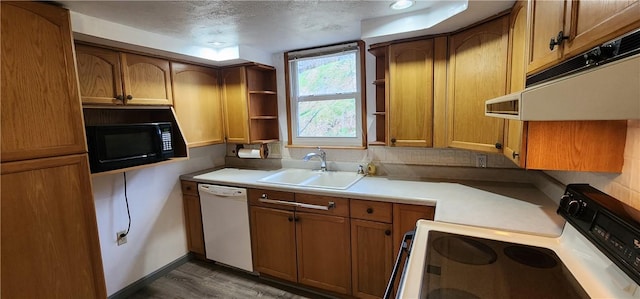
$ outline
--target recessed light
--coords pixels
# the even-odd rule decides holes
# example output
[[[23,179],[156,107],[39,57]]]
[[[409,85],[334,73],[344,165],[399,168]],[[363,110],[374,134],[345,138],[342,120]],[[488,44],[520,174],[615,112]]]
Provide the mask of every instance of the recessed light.
[[[405,9],[410,7],[413,6],[414,2],[415,1],[409,0],[396,0],[398,1],[394,1],[390,6],[391,9],[398,10]]]

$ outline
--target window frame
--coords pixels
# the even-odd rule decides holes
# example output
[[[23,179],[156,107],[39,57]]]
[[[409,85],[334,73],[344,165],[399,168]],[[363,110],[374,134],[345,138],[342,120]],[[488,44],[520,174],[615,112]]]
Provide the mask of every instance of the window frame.
[[[367,133],[366,130],[366,89],[365,46],[364,42],[360,40],[305,49],[284,52],[287,123],[288,138],[287,147],[316,147],[320,146],[326,148],[356,148],[361,149],[366,148]],[[298,102],[293,93],[295,74],[291,74],[292,61],[298,58],[318,57],[343,52],[345,48],[350,46],[356,50],[357,85],[356,98],[356,137],[297,137],[297,108],[293,105],[297,106]],[[337,99],[332,95],[328,97],[324,96],[302,97],[308,100]],[[345,95],[352,95],[352,93],[346,93]]]

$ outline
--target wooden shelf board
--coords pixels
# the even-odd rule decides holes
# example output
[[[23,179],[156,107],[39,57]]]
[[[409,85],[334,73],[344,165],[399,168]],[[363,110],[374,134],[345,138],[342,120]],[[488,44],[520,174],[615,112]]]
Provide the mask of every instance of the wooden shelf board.
[[[384,79],[377,79],[373,81],[372,84],[377,85],[384,85],[386,80]]]
[[[277,116],[251,116],[250,119],[253,120],[264,120],[277,119]]]
[[[374,112],[373,115],[380,116],[385,116],[386,114],[387,113],[383,111],[381,112]]]
[[[386,144],[386,142],[382,141],[372,141],[374,142],[369,142],[369,145],[372,146],[385,146]]]
[[[259,139],[255,140],[251,140],[251,143],[270,143],[279,141],[279,139]]]
[[[253,91],[249,91],[250,94],[262,94],[271,95],[275,95],[278,94],[274,91],[259,90],[255,90]]]

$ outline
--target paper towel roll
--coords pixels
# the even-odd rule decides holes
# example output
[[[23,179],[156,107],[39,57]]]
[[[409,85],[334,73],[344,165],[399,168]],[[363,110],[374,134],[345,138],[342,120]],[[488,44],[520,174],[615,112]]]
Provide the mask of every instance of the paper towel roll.
[[[237,151],[237,154],[239,158],[252,158],[259,159],[264,158],[263,154],[261,150],[262,149],[248,149],[242,148]]]

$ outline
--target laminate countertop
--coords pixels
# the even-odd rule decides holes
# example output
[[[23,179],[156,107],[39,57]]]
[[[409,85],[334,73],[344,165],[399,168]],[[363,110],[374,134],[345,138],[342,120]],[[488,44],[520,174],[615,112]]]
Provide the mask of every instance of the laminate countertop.
[[[388,177],[366,176],[345,190],[292,186],[257,181],[281,170],[254,170],[231,168],[221,168],[182,175],[180,179],[212,184],[293,192],[368,200],[435,206],[435,221],[454,223],[543,236],[556,237],[562,233],[565,221],[562,217],[556,214],[557,204],[532,184],[479,181],[418,181]]]

